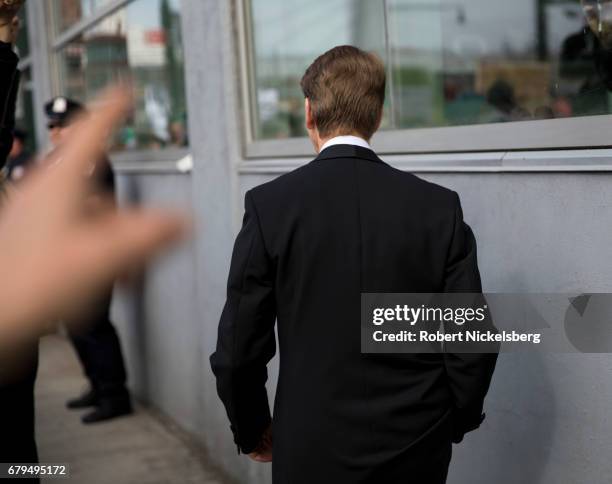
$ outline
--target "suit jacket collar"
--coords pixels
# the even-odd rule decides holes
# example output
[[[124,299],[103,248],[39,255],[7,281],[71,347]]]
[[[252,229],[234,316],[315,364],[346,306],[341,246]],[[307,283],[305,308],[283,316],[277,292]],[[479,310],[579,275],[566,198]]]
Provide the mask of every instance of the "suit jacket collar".
[[[333,145],[322,150],[315,159],[315,161],[338,158],[358,158],[376,162],[382,162],[375,153],[371,150],[360,146],[347,144],[339,144],[337,145]]]

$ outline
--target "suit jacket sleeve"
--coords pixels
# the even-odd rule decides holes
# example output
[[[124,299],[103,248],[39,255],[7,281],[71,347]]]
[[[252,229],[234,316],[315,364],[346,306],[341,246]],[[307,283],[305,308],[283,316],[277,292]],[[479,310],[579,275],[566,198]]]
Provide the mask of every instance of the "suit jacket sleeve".
[[[13,138],[13,131],[15,123],[15,114],[17,94],[19,85],[20,73],[17,67],[19,59],[12,49],[11,44],[0,42],[0,67],[2,74],[0,77],[0,169],[4,166],[12,146]]]
[[[254,450],[271,420],[269,405],[265,384],[267,380],[267,363],[274,356],[276,348],[274,327],[276,315],[274,292],[274,269],[272,261],[267,254],[256,209],[251,195],[248,191],[245,197],[245,212],[242,228],[236,240],[230,269],[227,292],[227,300],[219,323],[217,347],[210,360],[217,382],[218,393],[225,406],[239,451],[249,453]]]
[[[488,390],[497,359],[497,353],[445,353],[445,366],[456,409],[455,420],[454,441],[458,442],[462,440],[464,434],[479,427],[484,419],[483,409],[484,399]],[[479,295],[482,291],[480,276],[477,263],[476,243],[474,235],[470,228],[464,221],[459,197],[455,194],[455,214],[454,229],[446,266],[444,292],[478,293],[474,296],[482,301],[483,296]],[[489,319],[490,328],[495,329]]]

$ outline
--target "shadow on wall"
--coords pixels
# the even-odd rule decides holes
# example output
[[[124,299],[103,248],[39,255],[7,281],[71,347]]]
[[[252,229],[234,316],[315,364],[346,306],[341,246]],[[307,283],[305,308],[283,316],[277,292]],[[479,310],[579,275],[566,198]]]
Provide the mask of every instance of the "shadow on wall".
[[[548,464],[555,431],[556,419],[555,395],[542,354],[536,353],[514,353],[500,355],[491,390],[485,404],[486,420],[480,429],[467,436],[463,443],[453,448],[453,458],[448,480],[449,484],[489,484],[544,483],[544,472]]]

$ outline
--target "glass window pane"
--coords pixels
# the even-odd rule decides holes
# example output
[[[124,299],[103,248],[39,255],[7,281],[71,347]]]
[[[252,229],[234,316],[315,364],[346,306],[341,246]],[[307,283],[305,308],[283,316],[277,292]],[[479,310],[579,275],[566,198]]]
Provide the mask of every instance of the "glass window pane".
[[[79,21],[83,18],[89,16],[98,9],[111,1],[112,0],[52,0],[51,3],[53,7],[57,26],[60,32],[63,31]]]
[[[255,138],[285,138],[305,135],[303,108],[304,101],[299,82],[305,70],[312,61],[325,51],[337,45],[352,44],[367,50],[377,52],[384,60],[385,56],[384,10],[382,1],[362,0],[311,0],[307,2],[300,0],[251,0],[252,34],[252,50],[254,77],[253,128]],[[383,119],[383,125],[388,124],[388,119]]]
[[[392,102],[397,128],[410,128],[474,124],[580,116],[610,113],[610,89],[612,85],[612,39],[610,26],[612,21],[612,1],[608,0],[534,0],[440,0],[425,2],[418,0],[388,0],[388,35],[392,67]],[[590,11],[593,17],[589,25],[587,15]]]
[[[155,149],[171,146],[187,146],[186,122],[187,118],[184,85],[184,63],[180,27],[179,0],[137,0],[115,13],[105,18],[64,47],[60,53],[60,71],[62,94],[80,101],[90,100],[102,88],[119,79],[132,78],[136,92],[136,108],[130,120],[117,139],[116,149]]]
[[[303,100],[298,83],[305,69],[314,58],[333,46],[346,43],[379,53],[388,66],[388,95],[382,128],[422,128],[610,114],[612,108],[612,0],[410,0],[250,0],[252,77],[252,120],[255,139],[264,139],[303,136]]]

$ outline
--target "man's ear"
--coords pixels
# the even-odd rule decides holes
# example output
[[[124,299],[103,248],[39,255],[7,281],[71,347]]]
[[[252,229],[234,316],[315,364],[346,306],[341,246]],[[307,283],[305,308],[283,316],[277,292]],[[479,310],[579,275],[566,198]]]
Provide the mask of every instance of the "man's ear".
[[[309,130],[314,130],[315,128],[315,124],[310,102],[308,98],[305,98],[305,120],[306,128]]]

